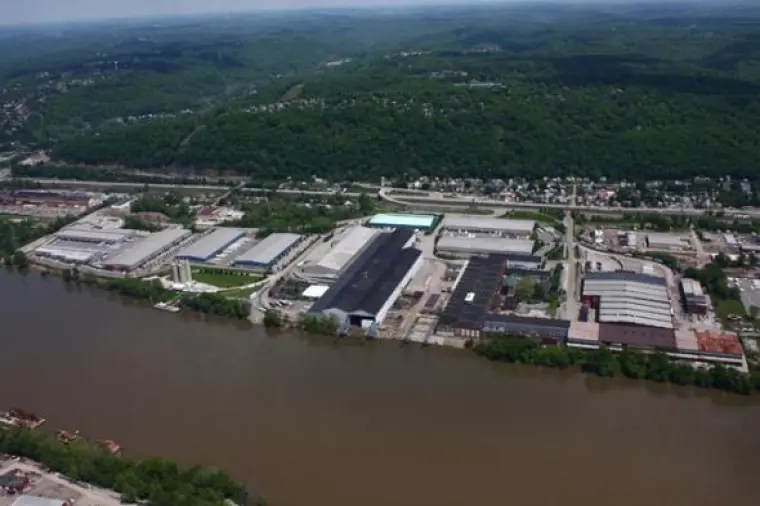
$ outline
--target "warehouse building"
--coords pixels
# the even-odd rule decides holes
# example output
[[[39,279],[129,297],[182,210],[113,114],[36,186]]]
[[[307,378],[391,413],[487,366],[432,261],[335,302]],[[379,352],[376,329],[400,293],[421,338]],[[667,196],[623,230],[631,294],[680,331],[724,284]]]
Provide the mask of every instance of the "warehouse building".
[[[527,269],[540,269],[543,263],[543,259],[539,256],[531,254],[521,254],[511,253],[504,255],[506,258],[506,264],[508,268]]]
[[[683,303],[684,311],[688,313],[697,314],[707,314],[708,304],[707,298],[699,281],[688,278],[683,278],[681,281],[681,294]]]
[[[623,323],[673,329],[673,313],[665,279],[657,276],[625,271],[615,272],[588,272],[583,280],[582,299],[585,305],[596,310],[596,320],[601,323]]]
[[[68,227],[59,231],[54,234],[56,238],[61,240],[93,243],[114,244],[123,242],[138,235],[138,231],[134,230],[117,228],[109,229],[101,229],[81,227]]]
[[[234,261],[233,265],[237,267],[261,270],[266,270],[275,269],[280,261],[300,243],[302,236],[298,234],[286,233],[276,233],[268,236]]]
[[[175,259],[201,263],[209,261],[237,241],[244,237],[244,231],[236,229],[220,228],[201,236],[196,240],[187,246],[183,248],[176,254]]]
[[[86,242],[64,241],[56,240],[52,242],[38,247],[34,249],[33,253],[38,256],[73,264],[85,264],[93,261],[106,253],[108,249],[100,245]]]
[[[459,234],[480,234],[507,237],[528,237],[532,234],[537,222],[530,220],[523,220],[507,219],[479,216],[448,214],[443,219],[442,230],[452,232]]]
[[[369,219],[366,225],[369,227],[376,228],[408,229],[413,230],[429,231],[433,229],[436,223],[438,217],[435,215],[403,213],[384,213],[375,215]]]
[[[519,254],[528,255],[533,252],[534,245],[533,241],[526,239],[514,239],[510,238],[485,236],[474,237],[466,235],[449,235],[445,234],[440,237],[436,245],[436,250],[441,253],[467,256],[477,254]]]
[[[565,340],[570,322],[558,320],[517,316],[497,313],[500,308],[500,293],[503,279],[511,272],[506,266],[507,257],[503,255],[491,255],[487,257],[474,257],[470,259],[456,283],[450,299],[440,317],[436,331],[437,334],[445,336],[449,335],[468,338],[479,338],[485,333],[508,333],[535,336],[546,342],[555,342]]]
[[[318,301],[312,307],[309,312],[313,314],[330,315],[337,316],[343,332],[350,326],[362,326],[366,335],[372,335],[402,292],[405,286],[418,271],[423,261],[422,252],[412,246],[414,242],[414,232],[408,229],[398,229],[391,233],[383,233],[376,236]]]
[[[155,258],[177,246],[184,240],[192,234],[189,230],[181,228],[167,228],[157,232],[153,233],[142,239],[135,242],[131,243],[123,249],[101,263],[104,267],[110,270],[116,270],[124,272],[130,272],[145,264]]]
[[[727,332],[703,332],[690,329],[681,329],[677,330],[624,324],[608,324],[593,322],[574,321],[570,325],[566,346],[588,349],[595,349],[602,345],[614,352],[619,352],[625,349],[632,348],[645,352],[662,352],[672,359],[739,366],[743,366],[744,353],[738,338],[735,334]]]
[[[332,247],[328,253],[317,258],[303,266],[303,273],[309,276],[329,278],[337,278],[344,269],[348,267],[352,260],[356,258],[361,251],[368,246],[376,235],[380,233],[378,230],[361,226],[356,226],[347,230],[333,243]]]
[[[690,248],[689,243],[683,237],[676,235],[664,233],[649,233],[647,236],[647,247],[650,249],[672,251],[676,251],[685,250]]]

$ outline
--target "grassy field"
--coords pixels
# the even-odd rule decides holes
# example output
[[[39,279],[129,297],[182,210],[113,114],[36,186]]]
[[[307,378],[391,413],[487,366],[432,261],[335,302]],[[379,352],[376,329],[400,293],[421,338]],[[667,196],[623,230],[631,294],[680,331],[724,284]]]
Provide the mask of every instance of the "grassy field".
[[[717,306],[715,311],[717,316],[724,322],[728,320],[728,316],[732,314],[743,316],[745,315],[745,309],[741,301],[735,300],[722,300]]]
[[[229,271],[205,269],[192,269],[193,281],[209,284],[221,288],[232,288],[253,283],[263,278],[258,275],[251,275],[239,274],[233,271]]]
[[[505,218],[527,220],[532,220],[540,223],[552,225],[558,221],[557,218],[549,214],[536,211],[520,210],[508,211],[502,216]]]

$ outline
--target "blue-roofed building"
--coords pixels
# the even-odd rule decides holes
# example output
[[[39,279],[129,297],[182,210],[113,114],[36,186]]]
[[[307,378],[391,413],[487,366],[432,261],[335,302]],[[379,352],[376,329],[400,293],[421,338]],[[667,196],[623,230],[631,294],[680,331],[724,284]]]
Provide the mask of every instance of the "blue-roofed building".
[[[201,263],[209,261],[244,236],[244,231],[236,229],[219,228],[202,236],[198,239],[179,251],[174,258],[180,260],[184,260]]]
[[[369,227],[380,228],[389,228],[428,231],[432,229],[435,224],[437,217],[436,215],[401,213],[385,213],[375,215],[369,219],[366,225]]]

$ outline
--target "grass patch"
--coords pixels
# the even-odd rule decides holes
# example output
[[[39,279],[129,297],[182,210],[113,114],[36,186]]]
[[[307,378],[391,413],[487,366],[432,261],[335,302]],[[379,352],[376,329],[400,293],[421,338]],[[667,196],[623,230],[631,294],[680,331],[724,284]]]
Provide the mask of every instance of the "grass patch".
[[[501,217],[505,218],[527,220],[532,220],[540,223],[552,225],[559,221],[556,217],[549,214],[537,211],[521,210],[514,210],[506,213]]]
[[[254,288],[249,287],[239,289],[227,290],[219,293],[229,298],[244,299],[249,300],[251,295],[261,287]]]
[[[282,96],[280,99],[281,102],[287,102],[295,99],[299,97],[303,90],[304,86],[303,82],[290,87]]]
[[[745,310],[743,305],[740,300],[732,299],[727,299],[718,303],[718,304],[715,310],[718,317],[723,321],[727,321],[729,315],[733,314],[741,316],[745,316]]]
[[[215,286],[221,288],[233,288],[253,283],[262,279],[262,276],[256,275],[249,275],[245,273],[239,273],[235,271],[230,271],[207,269],[192,269],[193,280],[199,282]]]

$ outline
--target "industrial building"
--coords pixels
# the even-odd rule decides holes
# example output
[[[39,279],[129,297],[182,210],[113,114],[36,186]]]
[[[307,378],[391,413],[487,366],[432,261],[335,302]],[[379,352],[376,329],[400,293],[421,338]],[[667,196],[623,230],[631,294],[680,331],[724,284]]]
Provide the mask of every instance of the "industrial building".
[[[247,268],[261,270],[267,270],[275,268],[282,259],[300,243],[302,236],[298,234],[288,233],[276,233],[268,236],[254,246],[247,252],[235,259],[233,265],[237,267]]]
[[[488,254],[522,254],[527,255],[533,252],[534,245],[533,241],[526,239],[516,239],[500,237],[482,236],[473,237],[466,235],[453,235],[444,234],[439,239],[436,245],[436,250],[441,253],[459,255]]]
[[[11,506],[68,506],[70,503],[64,500],[24,494],[16,497]]]
[[[647,242],[647,246],[649,249],[673,251],[685,250],[690,248],[689,242],[680,236],[666,233],[649,233],[646,238]]]
[[[487,257],[472,257],[455,283],[455,287],[447,305],[440,317],[436,331],[437,334],[479,339],[484,333],[492,332],[531,335],[547,342],[556,342],[565,340],[569,326],[568,321],[527,317],[499,313],[502,301],[500,296],[508,271],[506,266],[507,258],[503,255],[491,255]]]
[[[128,229],[115,228],[105,229],[98,229],[90,227],[79,227],[73,226],[62,229],[54,234],[56,238],[61,240],[82,242],[110,244],[120,243],[125,241],[138,235],[139,231]]]
[[[627,348],[633,348],[646,352],[660,351],[677,360],[688,360],[709,363],[719,363],[743,367],[744,353],[738,338],[735,334],[728,332],[706,332],[683,329],[678,330],[625,324],[609,324],[594,322],[573,321],[570,326],[566,342],[567,346],[588,349],[595,349],[602,345],[606,346],[612,351],[619,352]]]
[[[153,233],[142,239],[132,243],[103,261],[101,265],[110,270],[116,270],[124,272],[129,272],[134,270],[162,254],[167,252],[191,235],[191,231],[181,228],[167,228],[157,232]]]
[[[414,242],[414,231],[407,229],[398,229],[391,233],[382,233],[375,237],[338,279],[310,309],[310,313],[337,317],[344,332],[349,326],[361,326],[367,335],[372,335],[402,292],[403,288],[418,271],[423,261],[422,252],[412,246]]]
[[[433,229],[437,220],[438,216],[434,215],[403,213],[384,213],[375,215],[369,219],[366,225],[369,227],[378,228],[409,229],[414,230],[429,231]]]
[[[101,245],[86,242],[82,243],[74,241],[55,241],[39,246],[33,250],[34,255],[73,264],[85,264],[94,261],[99,257],[105,255],[109,249]]]
[[[695,314],[706,314],[708,307],[708,301],[700,282],[696,280],[687,278],[683,278],[681,281],[681,293],[684,309],[685,312]]]
[[[673,329],[673,313],[665,279],[657,276],[625,271],[615,272],[588,272],[583,280],[582,301],[586,306],[595,310],[597,321],[601,323],[623,323]]]
[[[244,237],[244,231],[237,229],[220,228],[201,236],[196,240],[187,246],[183,248],[176,254],[175,258],[181,260],[187,260],[191,262],[201,263],[209,261],[237,241]]]
[[[524,269],[540,269],[543,263],[543,259],[539,256],[531,254],[521,254],[511,253],[505,255],[507,268]]]
[[[304,274],[316,277],[333,278],[337,278],[340,274],[358,255],[373,239],[376,235],[380,233],[378,230],[361,226],[356,226],[348,229],[343,233],[331,245],[330,251],[326,254],[314,259],[314,261],[307,260],[306,264],[303,267]]]
[[[465,215],[448,214],[443,218],[442,229],[445,231],[454,232],[460,234],[480,234],[510,237],[527,237],[531,235],[537,223],[531,220],[521,220]]]

